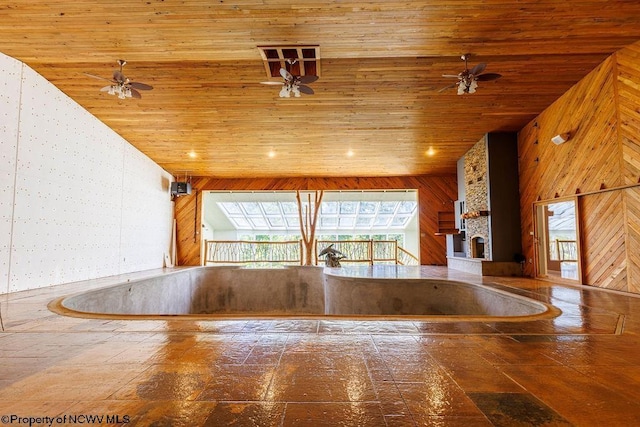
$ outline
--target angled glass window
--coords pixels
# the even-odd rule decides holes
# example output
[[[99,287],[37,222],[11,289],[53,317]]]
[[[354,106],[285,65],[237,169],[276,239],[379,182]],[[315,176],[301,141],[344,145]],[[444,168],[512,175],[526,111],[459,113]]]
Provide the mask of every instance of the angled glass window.
[[[374,214],[378,205],[378,203],[374,202],[360,202],[359,210],[359,214]]]
[[[399,208],[398,213],[402,214],[406,214],[413,213],[417,207],[417,203],[413,201],[403,201],[402,203],[401,201]]]
[[[414,192],[351,192],[347,191],[333,192],[326,191],[318,216],[317,232],[335,233],[339,230],[351,229],[360,233],[370,233],[374,231],[385,233],[384,229],[392,229],[396,232],[408,226],[417,213],[417,203]],[[222,194],[223,199],[216,202],[219,210],[236,229],[265,231],[272,230],[280,232],[299,233],[299,220],[298,205],[295,199],[295,195],[290,192],[277,193],[259,192]],[[302,200],[303,206],[308,207],[305,196]]]
[[[299,230],[300,228],[299,223],[299,219],[296,215],[296,217],[287,217],[285,218],[288,230]]]
[[[220,207],[228,214],[235,215],[241,215],[242,211],[238,203],[234,202],[222,202],[224,203],[219,203]]]
[[[279,202],[280,205],[285,215],[298,215],[298,210],[297,203],[293,202]]]
[[[355,218],[353,217],[341,217],[339,220],[339,226],[342,228],[353,228],[355,222]]]
[[[261,209],[260,208],[260,204],[256,202],[244,202],[243,201],[242,206],[247,215],[261,215],[262,213]]]
[[[280,208],[278,203],[276,202],[263,202],[262,205],[264,212],[268,215],[280,215]]]
[[[395,202],[381,202],[380,205],[379,213],[382,214],[390,214],[394,213],[399,203]]]
[[[391,226],[394,227],[404,227],[407,223],[410,218],[411,217],[405,216],[394,216],[391,222]]]
[[[356,227],[359,228],[363,228],[367,229],[371,227],[374,218],[372,217],[365,217],[359,216],[356,222]]]
[[[334,215],[338,213],[338,202],[323,202],[321,205],[321,214],[324,215]]]
[[[281,217],[267,217],[270,226],[276,228],[284,228],[285,226],[285,222],[283,218]]]
[[[340,215],[352,215],[356,213],[357,203],[358,202],[341,202],[340,205],[340,209],[339,211]]]
[[[247,219],[243,217],[234,217],[229,219],[238,229],[252,229],[251,225]]]
[[[320,220],[320,224],[321,228],[327,229],[334,228],[336,227],[338,223],[338,219],[335,217],[321,217]]]
[[[382,228],[383,227],[387,227],[391,218],[392,217],[387,215],[385,216],[378,216],[375,218],[373,226],[376,227]]]
[[[264,217],[257,217],[255,218],[251,218],[250,220],[254,227],[256,228],[263,229],[267,228],[267,222]]]

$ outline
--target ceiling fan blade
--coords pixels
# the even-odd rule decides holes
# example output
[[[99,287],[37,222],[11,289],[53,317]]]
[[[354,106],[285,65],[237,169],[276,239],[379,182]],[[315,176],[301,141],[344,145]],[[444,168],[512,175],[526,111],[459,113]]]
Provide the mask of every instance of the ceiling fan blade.
[[[89,77],[101,80],[112,82],[112,80],[98,76],[87,73],[82,73],[85,75]]]
[[[487,65],[486,63],[479,63],[471,69],[469,73],[473,75],[477,75],[483,72]]]
[[[314,92],[312,88],[308,86],[304,85],[299,85],[298,88],[301,93],[312,95]]]
[[[444,92],[444,91],[455,87],[458,86],[458,83],[453,83],[439,90],[439,93]]]
[[[142,97],[141,95],[136,89],[130,88],[131,93],[131,97],[134,98],[141,99]]]
[[[260,84],[269,85],[282,85],[285,83],[278,81],[280,82],[270,81],[266,81],[264,82],[260,82]]]
[[[484,73],[486,74],[477,75],[475,79],[478,81],[491,81],[499,79],[503,75],[496,73]]]
[[[280,68],[280,74],[285,80],[289,81],[293,80],[293,75],[283,68]]]
[[[106,86],[100,89],[101,92],[109,92],[113,86],[111,85],[107,85],[109,86]]]
[[[449,78],[460,78],[460,75],[459,74],[455,75],[449,74],[443,74],[442,77]]]
[[[297,78],[298,81],[303,84],[307,84],[312,83],[318,80],[318,76],[310,75],[304,75],[306,76],[301,76]]]
[[[131,82],[129,83],[130,87],[134,88],[138,90],[151,90],[154,88],[150,85],[138,82]]]

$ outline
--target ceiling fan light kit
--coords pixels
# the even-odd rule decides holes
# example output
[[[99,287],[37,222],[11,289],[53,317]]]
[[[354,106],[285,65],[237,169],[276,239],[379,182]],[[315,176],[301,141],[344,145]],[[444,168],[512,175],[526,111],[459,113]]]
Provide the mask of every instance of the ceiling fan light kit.
[[[463,80],[461,80],[458,85],[458,89],[457,93],[458,95],[462,95],[466,93],[468,93],[472,94],[476,92],[477,86],[478,86],[477,81],[473,80],[469,82],[467,82]]]
[[[457,95],[472,94],[476,92],[478,85],[478,81],[491,81],[499,79],[502,75],[495,73],[483,73],[487,65],[486,63],[479,63],[471,69],[468,68],[468,60],[471,55],[467,53],[461,56],[461,58],[465,63],[465,69],[457,75],[442,75],[445,77],[457,78],[458,82],[445,87],[438,92],[442,92],[450,88],[457,87]]]
[[[133,93],[130,88],[127,88],[122,85],[113,84],[108,86],[104,87],[99,91],[106,92],[110,95],[117,95],[119,99],[129,98],[133,97]]]
[[[284,68],[280,68],[280,74],[283,78],[283,82],[261,82],[262,84],[273,85],[283,85],[279,93],[279,97],[284,98],[290,98],[293,93],[293,97],[300,97],[302,93],[311,95],[315,93],[312,88],[307,85],[308,84],[314,82],[318,79],[318,76],[309,75],[301,76],[295,76]],[[292,62],[287,61],[290,65]]]
[[[117,95],[119,99],[134,98],[140,99],[141,97],[139,90],[150,90],[154,88],[150,85],[138,82],[133,82],[122,73],[123,67],[127,62],[125,60],[119,59],[117,62],[120,66],[119,70],[114,70],[112,79],[108,79],[86,73],[83,73],[90,77],[111,82],[110,84],[100,89],[101,92],[105,92],[111,95]]]

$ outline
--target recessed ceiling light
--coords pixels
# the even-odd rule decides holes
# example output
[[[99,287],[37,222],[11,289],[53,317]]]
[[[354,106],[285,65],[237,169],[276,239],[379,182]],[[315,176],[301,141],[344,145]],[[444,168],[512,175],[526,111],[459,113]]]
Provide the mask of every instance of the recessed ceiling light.
[[[355,154],[353,150],[348,150],[346,154],[347,154],[348,157],[352,157]]]
[[[197,156],[196,152],[192,150],[192,152],[191,150],[188,154],[188,156],[191,158],[196,158]]]
[[[432,156],[435,155],[436,152],[435,151],[433,148],[434,147],[429,147],[429,148],[426,152],[425,154],[428,156]]]
[[[276,155],[276,154],[274,150],[270,150],[268,153],[268,157],[270,158],[274,158]]]

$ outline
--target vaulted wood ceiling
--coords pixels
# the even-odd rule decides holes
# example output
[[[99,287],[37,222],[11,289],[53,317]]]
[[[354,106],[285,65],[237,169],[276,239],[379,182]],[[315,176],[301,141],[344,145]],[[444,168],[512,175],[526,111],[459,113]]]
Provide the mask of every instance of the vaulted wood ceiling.
[[[640,2],[633,0],[383,0],[362,1],[268,0],[140,0],[52,2],[48,0],[23,0],[0,4],[0,51],[26,63],[168,171],[177,174],[223,177],[383,176],[455,172],[455,161],[487,132],[519,130],[614,51],[640,39]],[[286,99],[278,98],[279,87],[259,84],[268,78],[257,46],[319,45],[321,78],[311,85],[316,94]],[[470,65],[486,61],[487,71],[504,75],[496,82],[481,82],[476,94],[457,96],[455,89],[439,92],[453,81],[441,75],[458,73],[465,67],[459,55],[471,52]],[[105,84],[82,73],[110,77],[119,58],[128,60],[123,73],[133,80],[154,85],[154,90],[142,93],[143,98],[121,100],[98,90]]]

